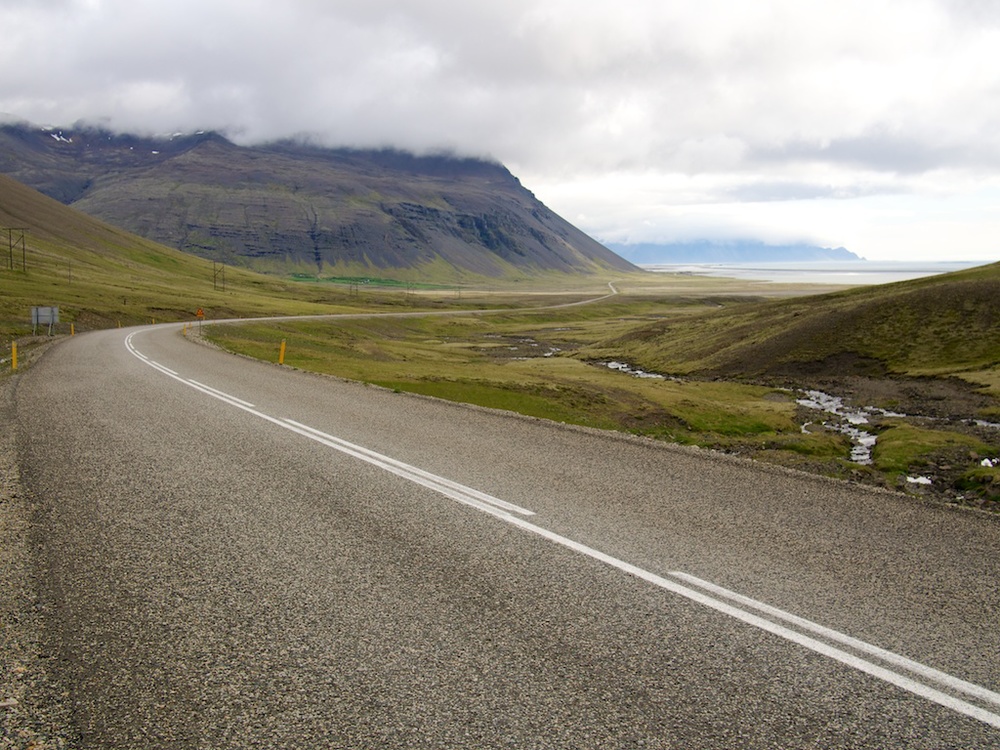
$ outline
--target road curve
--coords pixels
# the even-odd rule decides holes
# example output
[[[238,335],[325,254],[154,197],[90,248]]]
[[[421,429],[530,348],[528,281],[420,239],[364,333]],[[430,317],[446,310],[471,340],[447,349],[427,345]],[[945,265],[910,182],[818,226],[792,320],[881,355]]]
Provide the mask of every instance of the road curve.
[[[44,513],[39,518],[49,656],[71,706],[77,745],[84,748],[407,747],[987,748],[1000,746],[1000,654],[994,645],[1000,601],[1000,524],[993,518],[688,450],[401,394],[237,358],[185,340],[176,325],[90,333],[63,341],[22,374],[15,393],[22,477]]]

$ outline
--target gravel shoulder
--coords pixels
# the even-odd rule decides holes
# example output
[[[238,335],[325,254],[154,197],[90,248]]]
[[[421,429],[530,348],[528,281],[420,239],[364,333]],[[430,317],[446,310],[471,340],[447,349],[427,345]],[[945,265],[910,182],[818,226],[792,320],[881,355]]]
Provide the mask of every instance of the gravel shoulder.
[[[0,750],[19,748],[41,750],[69,747],[69,720],[65,697],[52,680],[47,661],[43,607],[39,593],[43,574],[38,548],[35,522],[36,504],[22,486],[17,459],[17,421],[15,417],[14,396],[21,376],[0,375],[0,582],[0,678]]]

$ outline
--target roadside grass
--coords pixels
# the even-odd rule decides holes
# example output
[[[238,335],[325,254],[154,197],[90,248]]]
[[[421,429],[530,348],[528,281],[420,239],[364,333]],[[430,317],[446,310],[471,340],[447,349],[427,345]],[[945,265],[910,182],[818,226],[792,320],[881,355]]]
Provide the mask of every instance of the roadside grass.
[[[903,423],[893,422],[879,433],[879,439],[872,453],[873,463],[879,470],[894,474],[917,473],[929,466],[944,453],[965,454],[964,458],[975,458],[995,455],[1000,448],[1000,443],[992,445],[969,435],[948,430],[936,430]]]
[[[940,466],[953,456],[952,488],[994,503],[997,483],[991,469],[979,470],[969,456],[1000,454],[1000,447],[963,433],[915,427],[905,419],[883,422],[873,465],[863,466],[850,460],[851,442],[846,436],[817,426],[806,430],[793,391],[756,379],[711,371],[738,347],[764,347],[773,337],[799,341],[794,356],[821,360],[837,350],[831,342],[830,314],[814,313],[814,306],[843,305],[840,295],[763,302],[753,295],[684,286],[659,295],[643,287],[592,304],[541,308],[565,298],[523,292],[489,293],[493,313],[440,316],[357,318],[209,327],[205,335],[223,348],[276,362],[281,339],[287,341],[286,365],[404,391],[601,429],[612,429],[672,442],[706,447],[811,472],[900,488],[899,476],[929,463]],[[961,370],[985,385],[995,381],[996,368],[979,364],[992,355],[991,343],[977,351],[950,349]],[[961,319],[930,328],[919,348],[933,348],[969,320]],[[614,360],[664,375],[656,378],[635,377],[607,366]],[[891,323],[895,336],[913,339],[908,326],[921,324],[916,318]],[[871,344],[868,353],[889,356],[894,345]],[[926,364],[946,375],[941,358]],[[665,289],[685,280],[663,278]],[[850,337],[860,335],[852,322],[845,330]]]
[[[990,459],[991,464],[1000,454],[1000,438],[988,442],[969,435],[948,430],[931,429],[902,423],[892,423],[881,434],[873,452],[873,460],[876,468],[888,475],[895,475],[900,483],[907,476],[929,473],[945,477],[965,500],[981,505],[993,506],[1000,502],[1000,465],[983,465],[982,459]]]
[[[635,377],[571,355],[584,344],[611,331],[624,330],[666,314],[683,315],[705,307],[704,299],[616,298],[578,307],[442,317],[345,319],[206,327],[206,337],[224,349],[275,362],[281,340],[286,340],[285,365],[429,396],[518,412],[530,416],[603,429],[615,429],[654,438],[733,451],[763,453],[770,447],[794,456],[827,460],[850,453],[842,440],[802,431],[796,420],[796,406],[790,393],[774,388],[734,382]]]
[[[421,380],[375,380],[374,383],[394,390],[421,394],[451,401],[510,411],[537,418],[604,429],[614,429],[617,425],[603,414],[600,394],[566,384],[545,385],[526,382],[455,378],[447,379],[428,378]]]
[[[956,487],[971,496],[978,498],[981,502],[1000,503],[1000,467],[985,467],[979,466],[963,473],[956,481]]]

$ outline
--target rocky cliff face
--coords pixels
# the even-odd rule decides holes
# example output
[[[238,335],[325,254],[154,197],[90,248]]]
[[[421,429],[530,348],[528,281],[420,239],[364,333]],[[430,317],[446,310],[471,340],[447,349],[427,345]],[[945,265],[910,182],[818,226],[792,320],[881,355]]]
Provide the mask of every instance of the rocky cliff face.
[[[460,278],[464,276],[513,277],[549,272],[585,273],[636,268],[546,208],[501,165],[478,160],[438,156],[419,157],[400,152],[329,149],[289,142],[241,148],[214,133],[144,138],[88,129],[54,130],[9,125],[0,128],[0,171],[66,204],[145,237],[214,260],[242,264],[262,270],[343,275],[392,273],[409,277]]]

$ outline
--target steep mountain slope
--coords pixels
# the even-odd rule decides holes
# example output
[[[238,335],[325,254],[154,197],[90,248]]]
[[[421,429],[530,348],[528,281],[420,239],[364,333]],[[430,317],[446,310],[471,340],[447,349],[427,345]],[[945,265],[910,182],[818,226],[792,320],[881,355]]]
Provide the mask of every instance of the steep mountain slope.
[[[289,142],[242,148],[213,133],[150,138],[117,135],[97,130],[51,130],[9,125],[0,128],[0,170],[48,195],[103,220],[159,242],[210,259],[243,264],[262,270],[337,275],[387,273],[406,278],[515,277],[549,272],[576,273],[637,270],[633,266],[550,211],[499,164],[444,156],[418,157],[394,151],[333,150]]]

